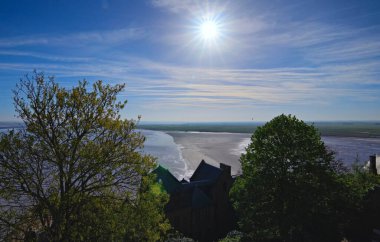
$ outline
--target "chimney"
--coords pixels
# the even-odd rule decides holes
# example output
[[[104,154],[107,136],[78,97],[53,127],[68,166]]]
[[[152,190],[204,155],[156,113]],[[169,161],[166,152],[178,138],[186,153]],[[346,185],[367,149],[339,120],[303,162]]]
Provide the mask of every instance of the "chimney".
[[[370,157],[369,155],[370,161],[369,168],[369,172],[373,174],[377,175],[376,160],[376,155],[371,155]]]
[[[228,174],[231,175],[231,166],[221,163],[220,164],[220,169],[224,171],[224,170],[227,171]]]

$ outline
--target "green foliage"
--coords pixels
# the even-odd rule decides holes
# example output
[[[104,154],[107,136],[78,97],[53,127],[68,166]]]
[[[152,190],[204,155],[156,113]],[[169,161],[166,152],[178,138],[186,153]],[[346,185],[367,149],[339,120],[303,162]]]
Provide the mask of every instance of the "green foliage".
[[[365,168],[365,164],[355,163],[351,172],[346,174],[344,178],[346,183],[350,188],[350,196],[346,198],[350,205],[350,209],[346,211],[348,219],[345,228],[345,236],[351,241],[371,241],[372,228],[379,228],[380,226],[379,218],[380,214],[380,191],[379,187],[380,183],[380,176],[372,174]]]
[[[256,130],[251,139],[251,144],[247,147],[246,154],[242,155],[241,160],[243,175],[237,179],[231,191],[234,206],[239,214],[239,224],[242,231],[247,233],[250,240],[313,241],[337,241],[340,237],[340,224],[344,221],[345,199],[348,193],[348,188],[342,179],[343,174],[339,169],[340,165],[334,161],[333,153],[327,150],[316,129],[293,116],[280,115]]]
[[[27,77],[21,81],[14,92],[15,109],[25,125],[25,129],[2,134],[0,138],[0,214],[0,239],[22,238],[26,230],[34,230],[42,233],[53,241],[78,241],[99,240],[110,241],[129,240],[131,231],[135,231],[134,238],[140,238],[147,241],[156,241],[168,228],[168,223],[163,214],[163,207],[167,198],[165,194],[154,192],[150,189],[152,180],[149,172],[156,165],[153,157],[142,155],[138,151],[143,145],[145,137],[135,131],[136,121],[120,119],[120,112],[127,102],[117,102],[116,96],[123,90],[124,85],[104,85],[101,81],[95,82],[89,90],[87,81],[79,82],[78,86],[69,89],[59,86],[52,77],[47,80],[42,73],[35,73],[32,78]]]
[[[190,238],[184,236],[183,234],[176,230],[172,228],[169,232],[165,241],[166,242],[194,242],[194,240]]]
[[[130,217],[125,219],[122,223],[126,225],[126,231],[124,239],[126,241],[162,241],[165,237],[166,232],[170,229],[170,225],[163,212],[164,210],[164,206],[168,201],[169,198],[167,194],[157,189],[157,184],[152,177],[145,177],[142,182],[141,190],[137,198],[133,201],[128,201],[133,206],[126,206],[126,212]]]
[[[243,241],[244,234],[242,232],[234,230],[234,231],[229,232],[225,238],[219,240],[219,242],[238,242]]]
[[[372,190],[375,186],[380,184],[380,177],[372,174],[365,168],[365,164],[359,164],[358,161],[352,165],[352,171],[344,176],[344,181],[346,185],[350,187],[350,194],[351,196],[350,201],[356,203],[354,207],[359,208],[363,205],[362,202],[363,198],[368,194],[368,191]]]

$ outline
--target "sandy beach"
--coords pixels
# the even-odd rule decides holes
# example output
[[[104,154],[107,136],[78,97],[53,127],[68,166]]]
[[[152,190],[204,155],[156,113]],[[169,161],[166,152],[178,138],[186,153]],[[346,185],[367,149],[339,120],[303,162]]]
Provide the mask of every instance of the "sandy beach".
[[[195,170],[202,159],[208,163],[218,167],[220,162],[231,166],[231,170],[233,175],[241,173],[241,168],[239,160],[241,152],[243,152],[245,144],[249,143],[250,134],[232,133],[219,133],[197,132],[168,132],[166,133],[173,137],[174,141],[181,149],[182,155],[187,164],[188,171],[191,173]]]

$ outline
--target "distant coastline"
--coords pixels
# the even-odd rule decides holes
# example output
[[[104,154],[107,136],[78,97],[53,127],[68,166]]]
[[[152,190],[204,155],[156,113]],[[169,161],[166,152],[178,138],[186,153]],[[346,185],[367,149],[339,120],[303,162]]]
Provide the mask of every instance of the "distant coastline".
[[[0,121],[0,129],[7,129],[20,128],[24,127],[24,124],[20,122],[4,121]]]
[[[246,133],[251,134],[260,126],[264,125],[264,122],[190,122],[188,123],[142,123],[138,124],[138,129],[161,131],[168,132],[176,131],[189,132],[205,132],[228,133]],[[318,121],[320,122],[306,122],[313,125],[319,130],[322,136],[346,137],[367,138],[380,138],[380,121],[328,121],[324,122]],[[24,124],[20,122],[0,121],[0,129],[22,128]]]
[[[259,124],[225,123],[189,123],[187,124],[176,124],[172,125],[164,124],[159,124],[139,125],[137,131],[141,131],[147,138],[145,146],[146,152],[155,156],[161,164],[170,169],[178,178],[189,177],[202,159],[217,166],[219,162],[223,162],[232,166],[232,170],[234,174],[239,174],[241,170],[239,158],[245,147],[250,141],[249,139],[256,128],[264,123]],[[322,123],[315,123],[322,133],[322,139],[328,147],[335,151],[337,159],[342,160],[349,168],[357,157],[361,163],[368,160],[368,156],[374,154],[380,154],[380,125],[375,122],[326,122]],[[8,122],[0,122],[0,132],[5,132],[10,129],[16,128],[17,129],[24,127],[22,123]]]
[[[212,122],[208,123],[181,123],[171,124],[159,123],[139,124],[137,128],[142,129],[170,132],[174,131],[193,132],[210,132],[243,133],[247,133],[251,134],[260,126],[264,125],[264,122]],[[380,121],[364,122],[349,121],[345,122],[338,121],[336,122],[307,122],[313,125],[320,131],[322,136],[348,137],[367,138],[380,138]]]

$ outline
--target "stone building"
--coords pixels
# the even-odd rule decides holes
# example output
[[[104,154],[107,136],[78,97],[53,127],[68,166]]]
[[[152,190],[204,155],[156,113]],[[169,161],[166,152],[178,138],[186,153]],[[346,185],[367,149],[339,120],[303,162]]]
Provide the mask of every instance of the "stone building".
[[[375,154],[370,156],[369,155],[369,160],[367,165],[370,173],[375,174],[380,174],[380,157],[379,157]]]
[[[166,169],[161,166],[157,167],[154,172],[157,176],[157,180],[170,195],[170,199],[166,207],[166,214],[173,227],[185,235],[199,241],[213,241],[223,237],[230,231],[236,227],[236,220],[230,203],[228,194],[234,180],[231,175],[231,167],[221,163],[219,167],[215,167],[202,160],[198,167],[193,174],[189,181],[184,180],[179,181]]]

